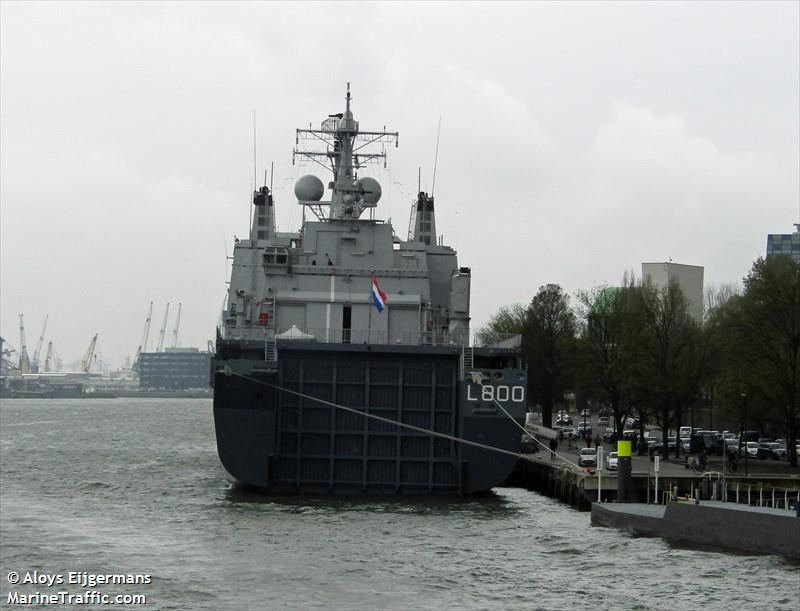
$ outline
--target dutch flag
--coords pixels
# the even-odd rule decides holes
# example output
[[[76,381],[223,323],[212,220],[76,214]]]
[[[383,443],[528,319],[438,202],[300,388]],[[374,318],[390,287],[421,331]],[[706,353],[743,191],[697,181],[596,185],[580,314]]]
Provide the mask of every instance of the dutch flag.
[[[385,309],[388,299],[386,295],[379,287],[377,278],[373,276],[372,285],[372,296],[373,302],[375,306],[379,313]]]

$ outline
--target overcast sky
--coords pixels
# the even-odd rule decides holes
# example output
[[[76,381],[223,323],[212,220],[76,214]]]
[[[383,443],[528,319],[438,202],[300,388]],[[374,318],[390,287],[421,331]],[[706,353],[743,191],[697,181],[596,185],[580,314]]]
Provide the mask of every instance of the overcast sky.
[[[389,151],[388,168],[365,172],[383,183],[380,216],[393,219],[398,235],[405,235],[420,165],[424,189],[430,191],[438,120],[442,121],[436,184],[437,229],[459,253],[459,264],[472,267],[472,327],[482,324],[502,305],[529,301],[541,284],[557,283],[570,293],[600,284],[617,284],[626,269],[640,270],[640,262],[668,260],[705,267],[706,284],[741,280],[755,258],[765,253],[767,233],[790,233],[800,214],[800,3],[453,3],[322,4],[106,3],[4,3],[0,4],[0,333],[18,348],[18,313],[24,313],[30,353],[49,312],[47,337],[66,361],[80,357],[95,332],[103,358],[116,366],[136,352],[150,301],[156,302],[150,340],[156,339],[166,303],[183,303],[180,344],[204,347],[212,337],[225,293],[226,259],[235,235],[246,237],[253,176],[253,110],[257,113],[258,176],[274,160],[278,229],[297,230],[302,215],[292,194],[295,179],[316,169],[291,165],[294,131],[343,109],[346,81],[352,82],[354,112],[362,127],[400,131],[400,147]]]

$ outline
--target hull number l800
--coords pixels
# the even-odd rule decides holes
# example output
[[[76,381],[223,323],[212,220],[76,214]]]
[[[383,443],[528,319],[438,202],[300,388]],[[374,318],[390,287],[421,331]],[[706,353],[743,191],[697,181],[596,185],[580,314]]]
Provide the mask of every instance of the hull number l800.
[[[467,400],[472,401],[480,401],[491,402],[495,400],[499,402],[506,402],[510,400],[513,402],[524,402],[524,386],[516,386],[499,385],[495,386],[487,385],[479,386],[470,383],[467,387]],[[473,387],[477,391],[473,395]]]

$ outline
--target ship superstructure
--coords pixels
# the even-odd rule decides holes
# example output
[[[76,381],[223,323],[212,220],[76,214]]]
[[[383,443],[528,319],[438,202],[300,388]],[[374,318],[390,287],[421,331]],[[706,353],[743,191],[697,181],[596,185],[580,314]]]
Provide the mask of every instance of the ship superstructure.
[[[318,129],[297,129],[296,144],[316,143],[314,151],[295,147],[293,158],[315,162],[332,173],[327,201],[323,181],[310,173],[296,182],[295,194],[304,214],[299,233],[277,233],[273,195],[265,185],[253,193],[254,214],[249,238],[235,243],[230,285],[214,362],[215,416],[219,453],[224,466],[238,481],[282,492],[381,493],[474,493],[501,483],[513,467],[521,433],[512,419],[522,422],[525,409],[526,374],[520,358],[518,337],[485,348],[470,343],[470,269],[459,266],[456,252],[437,238],[433,197],[420,191],[414,204],[414,227],[406,241],[399,239],[391,226],[374,215],[382,192],[378,181],[361,173],[372,162],[386,162],[385,146],[398,143],[398,132],[361,130],[352,113],[349,84],[344,112],[328,116]],[[385,294],[388,303],[382,312],[373,302],[373,285]],[[457,440],[492,446],[512,453],[505,455]]]

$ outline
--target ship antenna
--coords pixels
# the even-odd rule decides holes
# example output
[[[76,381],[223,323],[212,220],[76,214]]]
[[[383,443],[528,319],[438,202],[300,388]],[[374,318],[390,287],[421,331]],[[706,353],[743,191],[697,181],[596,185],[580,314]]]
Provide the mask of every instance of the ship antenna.
[[[438,160],[438,155],[439,143],[441,127],[441,115],[439,119],[437,131],[437,136],[435,152],[434,168],[433,173],[431,192],[431,197],[433,197],[435,188],[436,172]]]
[[[270,179],[270,193],[272,193],[274,176],[274,162],[275,161],[271,162]],[[266,171],[265,169],[265,173],[266,175]]]
[[[253,115],[253,154],[254,166],[253,189],[253,193],[255,193],[257,186],[257,168],[256,145],[256,111],[254,108]],[[248,206],[249,216],[249,220],[248,227],[252,227],[253,218],[253,205],[250,203]]]
[[[418,186],[417,193],[420,193],[421,191],[421,166],[419,166],[418,169]]]

